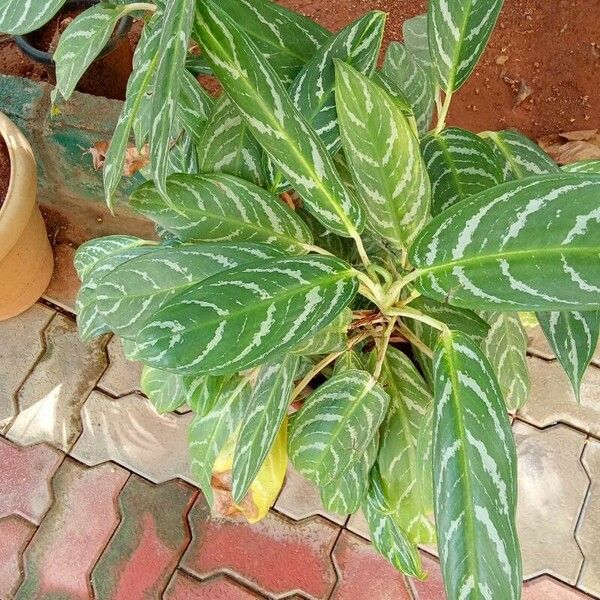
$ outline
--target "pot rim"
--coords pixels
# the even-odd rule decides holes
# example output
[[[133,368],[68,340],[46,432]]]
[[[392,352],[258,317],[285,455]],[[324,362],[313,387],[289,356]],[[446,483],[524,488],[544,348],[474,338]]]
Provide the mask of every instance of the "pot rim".
[[[8,253],[20,237],[29,220],[36,205],[37,181],[36,164],[30,144],[18,128],[4,113],[0,112],[0,136],[4,139],[10,159],[10,179],[5,199],[0,211],[0,262]]]

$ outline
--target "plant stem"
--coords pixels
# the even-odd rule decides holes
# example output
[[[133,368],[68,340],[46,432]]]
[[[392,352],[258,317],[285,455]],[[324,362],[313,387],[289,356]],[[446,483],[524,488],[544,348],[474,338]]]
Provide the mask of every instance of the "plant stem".
[[[363,264],[367,270],[369,269],[371,264],[366,251],[362,240],[360,236],[357,232],[354,232],[352,236],[357,248],[360,257]]]
[[[431,349],[426,345],[407,327],[402,324],[399,329],[404,338],[430,358],[433,358],[433,353]]]
[[[125,12],[145,11],[150,12],[155,12],[157,8],[155,4],[147,3],[139,2],[141,3],[133,3],[126,5]]]
[[[380,342],[378,349],[378,356],[373,375],[374,379],[378,380],[381,374],[382,369],[390,339],[394,330],[396,322],[396,318],[394,315],[390,320],[386,329],[383,337]]]
[[[438,320],[423,314],[416,310],[406,307],[397,308],[393,307],[388,310],[388,314],[408,318],[422,322],[442,332],[448,331],[448,326]]]
[[[446,120],[449,110],[452,98],[452,92],[445,94],[444,102],[438,114],[438,121],[434,133],[438,134],[445,128],[446,124]]]

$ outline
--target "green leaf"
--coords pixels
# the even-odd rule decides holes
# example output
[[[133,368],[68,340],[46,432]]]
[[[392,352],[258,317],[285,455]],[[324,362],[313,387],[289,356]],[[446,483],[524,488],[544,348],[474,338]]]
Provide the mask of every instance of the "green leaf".
[[[5,0],[0,9],[0,31],[7,34],[14,35],[22,35],[36,30],[49,21],[57,14],[61,7],[65,4],[66,0],[25,0]]]
[[[335,361],[333,373],[334,376],[349,370],[367,370],[367,365],[361,353],[354,349],[350,349],[345,352]]]
[[[288,445],[290,458],[297,470],[318,486],[326,485],[341,477],[358,461],[362,459],[385,416],[389,400],[388,396],[367,371],[349,370],[335,375],[310,395],[296,415],[290,425],[290,435]]]
[[[422,152],[432,186],[432,215],[436,216],[449,207],[462,200],[504,182],[502,169],[492,150],[480,137],[468,131],[457,128],[447,128],[441,132],[428,135],[421,143]]]
[[[130,202],[135,209],[152,220],[184,242],[214,241],[238,241],[263,243],[275,246],[289,253],[307,253],[313,241],[310,231],[301,219],[278,198],[255,185],[230,175],[222,174],[203,175],[172,175],[167,179],[166,188],[173,209],[165,205],[155,186],[150,181],[137,189],[131,197]]]
[[[136,336],[141,327],[162,308],[170,303],[179,294],[193,289],[201,282],[211,277],[241,265],[280,256],[280,252],[267,246],[252,244],[204,244],[169,247],[157,247],[141,256],[135,257],[116,267],[102,278],[95,289],[96,305],[98,313],[111,330],[121,336],[131,338]]]
[[[240,371],[269,361],[287,351],[334,320],[353,298],[358,287],[354,272],[347,264],[334,257],[302,257],[265,260],[226,271],[203,281],[187,293],[174,298],[141,330],[136,339],[137,345],[136,358],[152,366],[189,374],[199,373],[224,374]]]
[[[232,492],[234,501],[237,505],[242,502],[259,471],[276,438],[288,410],[299,358],[288,354],[283,360],[263,365],[260,370],[253,390],[247,404],[235,448],[232,475]]]
[[[559,173],[507,183],[481,193],[450,208],[427,225],[411,248],[409,260],[417,269],[416,288],[425,295],[460,307],[510,312],[533,310],[591,310],[600,308],[600,260],[600,209],[597,204],[600,191],[600,175]]]
[[[475,67],[483,52],[494,28],[504,0],[489,0],[485,2],[470,0],[431,0],[428,6],[428,35],[430,51],[439,83],[446,93],[451,93],[459,89],[467,79]]]
[[[197,24],[203,48],[212,67],[226,92],[239,109],[253,135],[267,152],[275,166],[279,168],[303,199],[307,209],[324,224],[334,232],[347,237],[355,237],[362,228],[364,216],[360,207],[345,188],[323,143],[294,105],[272,67],[251,40],[237,28],[234,21],[220,9],[214,0],[206,0],[196,9],[201,19]]]
[[[412,106],[405,95],[395,82],[393,81],[381,71],[377,71],[371,76],[371,80],[388,94],[395,104],[398,109],[404,114],[411,125],[414,134],[418,137],[418,131],[416,127],[416,122],[411,122],[414,117]]]
[[[404,44],[406,48],[414,58],[424,67],[430,69],[432,66],[432,62],[429,44],[428,19],[427,14],[423,14],[404,21],[402,28],[403,34]]]
[[[214,101],[190,72],[184,69],[182,73],[181,88],[178,103],[177,115],[181,124],[186,130],[196,144],[200,144],[203,138],[204,128],[208,119],[212,112]]]
[[[347,340],[348,328],[352,320],[352,311],[349,309],[344,309],[336,319],[329,325],[318,332],[313,336],[302,343],[293,349],[293,353],[306,356],[324,354],[342,350],[347,346]]]
[[[497,158],[503,166],[504,177],[506,181],[550,173],[559,172],[559,168],[549,155],[544,152],[537,144],[519,132],[511,130],[506,130],[499,132],[485,132],[481,134],[484,139],[492,148]]]
[[[521,560],[515,521],[517,487],[516,472],[516,452],[503,398],[491,367],[479,348],[466,336],[458,332],[447,332],[442,337],[434,354],[435,390],[434,447],[433,453],[434,504],[440,559],[448,599],[485,598],[520,599],[522,580]]]
[[[375,84],[348,65],[338,61],[336,65],[336,101],[345,154],[358,194],[363,201],[369,230],[386,239],[398,247],[408,247],[429,215],[430,187],[426,170],[422,160],[418,143],[406,118],[386,93]]]
[[[229,376],[217,376],[205,375],[200,377],[188,376],[182,376],[184,381],[192,380],[193,385],[187,389],[189,407],[198,415],[205,416],[212,410],[219,398],[230,382],[232,378]]]
[[[562,171],[566,172],[581,173],[591,173],[600,174],[600,160],[584,160],[568,164],[561,167]]]
[[[428,517],[433,507],[426,503],[429,495],[425,487],[431,483],[422,480],[422,457],[417,454],[417,446],[419,434],[424,425],[427,410],[432,401],[432,396],[425,382],[409,358],[399,350],[389,346],[384,360],[381,381],[390,397],[390,405],[384,422],[381,429],[381,439],[378,463],[384,492],[395,513],[395,520],[411,539],[418,543],[432,543],[435,537],[433,526]]]
[[[196,377],[192,376],[187,377],[145,366],[143,367],[140,383],[142,392],[146,395],[156,410],[160,414],[171,412],[175,410],[187,402],[196,389],[203,383],[205,376]]]
[[[600,329],[600,312],[596,311],[586,312],[537,312],[537,318],[545,336],[570,380],[576,396],[579,400],[581,382],[584,374],[592,359],[597,348]]]
[[[411,104],[417,123],[419,132],[423,134],[428,130],[433,112],[435,97],[434,85],[430,71],[426,68],[400,43],[392,42],[388,47],[384,58],[383,69],[384,74],[397,85]]]
[[[483,341],[482,348],[494,370],[508,410],[516,410],[524,405],[528,398],[530,387],[529,374],[526,357],[528,338],[517,313],[497,313],[488,311],[480,314],[491,326],[488,334]]]

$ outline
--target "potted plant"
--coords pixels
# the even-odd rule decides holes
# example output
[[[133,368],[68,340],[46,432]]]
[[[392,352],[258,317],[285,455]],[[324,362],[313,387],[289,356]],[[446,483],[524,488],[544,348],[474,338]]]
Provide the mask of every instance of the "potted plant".
[[[36,201],[36,165],[29,143],[15,125],[4,114],[0,113],[0,148],[2,156],[0,160],[4,194],[0,197],[0,320],[7,319],[24,311],[36,302],[48,285],[53,271],[53,255],[42,216]]]
[[[364,510],[374,546],[402,573],[424,578],[417,544],[437,542],[448,599],[521,597],[521,560],[516,531],[516,454],[507,413],[527,401],[528,385],[521,311],[533,311],[576,389],[595,348],[600,327],[600,179],[597,162],[560,169],[533,143],[514,131],[475,133],[445,126],[452,96],[474,70],[503,3],[431,0],[428,13],[406,23],[405,44],[392,44],[377,70],[385,14],[371,11],[335,35],[268,0],[186,0],[115,8],[147,12],[123,111],[107,154],[104,175],[109,206],[132,138],[139,149],[148,144],[151,180],[131,195],[131,206],[157,223],[158,243],[127,236],[111,236],[81,245],[75,263],[83,285],[78,297],[78,324],[84,340],[109,331],[121,336],[128,356],[145,364],[141,385],[159,412],[170,411],[187,402],[196,414],[190,429],[190,464],[212,508],[258,521],[274,501],[283,482],[287,458],[318,487],[325,507],[343,514]],[[187,53],[195,45],[225,92],[216,102],[205,94],[186,68]],[[64,34],[64,72],[83,51],[77,37]],[[76,77],[58,78],[58,92],[67,97]]]

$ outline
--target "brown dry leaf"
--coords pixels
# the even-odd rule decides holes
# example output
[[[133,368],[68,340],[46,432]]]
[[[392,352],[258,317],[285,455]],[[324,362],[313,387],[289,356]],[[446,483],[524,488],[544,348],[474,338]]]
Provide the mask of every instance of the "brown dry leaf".
[[[587,141],[580,140],[568,141],[564,141],[565,138],[564,134],[547,136],[538,140],[540,147],[552,157],[559,165],[563,165],[584,160],[593,160],[600,159],[600,137],[592,132]]]
[[[147,143],[139,150],[133,145],[129,145],[126,151],[125,162],[123,171],[123,175],[127,177],[133,176],[136,173],[145,167],[150,163],[149,156],[149,147]]]
[[[109,145],[107,141],[102,140],[95,143],[92,147],[87,150],[84,154],[92,154],[93,166],[95,170],[99,170],[103,167],[108,149]]]
[[[513,109],[517,107],[527,99],[533,92],[532,88],[527,85],[522,79],[519,85],[519,89],[513,105]]]
[[[598,133],[598,129],[592,129],[590,130],[583,130],[567,132],[559,133],[560,137],[565,139],[569,141],[588,141],[592,138]]]

